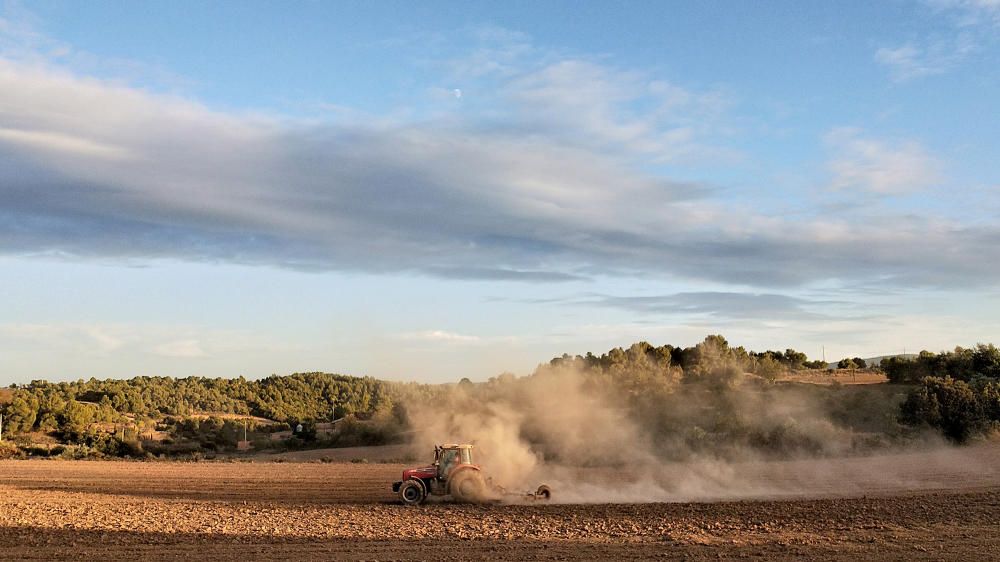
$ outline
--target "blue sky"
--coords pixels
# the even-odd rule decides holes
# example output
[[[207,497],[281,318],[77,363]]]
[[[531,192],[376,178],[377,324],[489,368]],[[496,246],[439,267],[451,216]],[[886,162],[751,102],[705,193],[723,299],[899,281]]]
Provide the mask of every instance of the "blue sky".
[[[867,356],[925,348],[936,350],[998,339],[1000,259],[1000,110],[1000,5],[994,0],[935,0],[926,2],[600,3],[62,2],[0,2],[0,383],[148,374],[230,376],[321,370],[436,382],[527,371],[553,355],[602,350],[640,340],[689,346],[712,332],[753,349],[796,347],[813,357]]]

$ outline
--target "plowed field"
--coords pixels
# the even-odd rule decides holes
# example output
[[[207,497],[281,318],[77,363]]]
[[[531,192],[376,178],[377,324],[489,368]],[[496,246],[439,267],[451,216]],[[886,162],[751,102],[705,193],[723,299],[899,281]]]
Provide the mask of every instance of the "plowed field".
[[[100,462],[72,461],[0,461],[0,554],[3,559],[327,559],[368,560],[419,559],[630,559],[659,557],[801,559],[1000,559],[1000,449],[992,445],[947,453],[924,453],[857,459],[760,464],[730,467],[756,482],[743,497],[736,488],[728,489],[726,501],[521,505],[461,505],[437,503],[409,509],[395,503],[388,486],[404,467],[396,464]]]

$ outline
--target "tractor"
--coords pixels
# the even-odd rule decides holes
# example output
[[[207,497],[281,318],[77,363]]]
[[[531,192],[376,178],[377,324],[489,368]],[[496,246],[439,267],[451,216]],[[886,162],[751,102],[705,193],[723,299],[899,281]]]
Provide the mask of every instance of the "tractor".
[[[472,456],[473,444],[446,444],[435,446],[434,461],[432,465],[404,470],[401,481],[395,482],[392,487],[404,505],[417,505],[423,503],[428,496],[449,496],[456,501],[468,503],[476,503],[500,499],[501,497],[513,495],[483,476],[481,468],[473,462]],[[526,499],[548,500],[551,496],[551,490],[544,483],[535,492],[522,495]]]

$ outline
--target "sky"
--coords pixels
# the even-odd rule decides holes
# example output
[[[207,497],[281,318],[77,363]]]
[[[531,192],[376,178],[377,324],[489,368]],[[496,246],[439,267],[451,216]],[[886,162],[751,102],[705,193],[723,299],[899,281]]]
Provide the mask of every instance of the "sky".
[[[867,357],[1000,340],[1000,7],[997,0],[842,2],[256,2],[0,1],[0,384],[149,375],[234,377],[321,371],[430,382],[526,373],[555,355],[606,351],[638,341],[688,346],[713,333],[753,350],[796,348],[813,358]]]

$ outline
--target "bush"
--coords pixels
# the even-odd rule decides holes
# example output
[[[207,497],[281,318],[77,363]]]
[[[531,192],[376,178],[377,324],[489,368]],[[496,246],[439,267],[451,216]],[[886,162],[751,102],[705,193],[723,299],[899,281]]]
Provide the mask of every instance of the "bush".
[[[32,445],[22,449],[28,456],[37,457],[46,457],[50,455],[50,450],[46,447],[36,445]]]
[[[22,456],[21,451],[17,445],[8,441],[0,441],[0,460],[14,458],[18,458]]]
[[[983,408],[975,389],[964,381],[947,378],[925,377],[921,382],[921,386],[911,392],[902,406],[901,421],[913,425],[925,425],[938,429],[948,438],[959,443],[967,441],[972,435],[982,432],[987,423]]]
[[[104,457],[103,453],[86,445],[67,445],[59,454],[60,458],[71,460],[100,459]],[[52,454],[56,454],[54,450]]]

